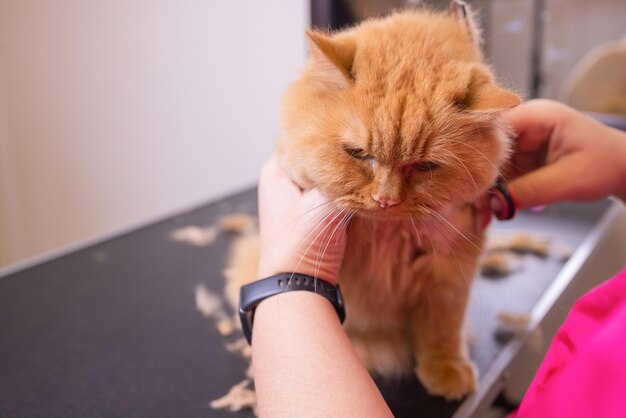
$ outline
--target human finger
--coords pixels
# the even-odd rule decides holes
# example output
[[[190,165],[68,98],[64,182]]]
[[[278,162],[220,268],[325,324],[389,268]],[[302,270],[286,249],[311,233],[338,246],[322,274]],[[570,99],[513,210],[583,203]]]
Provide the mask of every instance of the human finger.
[[[575,185],[571,180],[578,177],[575,169],[565,161],[547,165],[519,177],[510,182],[510,186],[514,191],[519,209],[523,209],[557,202],[572,199],[574,193],[573,189]],[[570,171],[565,168],[570,166]]]
[[[507,121],[514,132],[514,153],[527,152],[531,152],[543,148],[545,143],[550,141],[560,123],[563,110],[560,106],[552,102],[543,100],[535,100],[523,104],[509,111],[505,116]]]

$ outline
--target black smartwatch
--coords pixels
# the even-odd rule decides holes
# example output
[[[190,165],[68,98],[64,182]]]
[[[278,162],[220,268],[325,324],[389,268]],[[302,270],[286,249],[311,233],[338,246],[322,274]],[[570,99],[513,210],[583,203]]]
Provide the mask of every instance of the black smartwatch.
[[[265,299],[278,294],[291,291],[307,291],[315,293],[327,299],[334,307],[342,324],[345,319],[345,310],[343,300],[339,286],[335,286],[324,280],[311,276],[295,273],[281,273],[271,277],[253,282],[241,287],[240,292],[240,296],[239,313],[243,332],[249,344],[251,343],[252,333],[252,328],[255,310],[259,303]]]

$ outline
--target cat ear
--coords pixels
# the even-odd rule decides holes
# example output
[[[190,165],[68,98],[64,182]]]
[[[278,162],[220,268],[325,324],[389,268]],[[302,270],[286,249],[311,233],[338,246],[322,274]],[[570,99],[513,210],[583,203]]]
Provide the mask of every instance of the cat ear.
[[[356,46],[352,40],[348,38],[332,38],[319,32],[313,31],[307,31],[306,34],[309,40],[309,46],[313,71],[313,74],[326,84],[337,89],[343,90],[348,88],[354,80],[351,73]]]
[[[491,72],[482,66],[476,65],[471,69],[471,77],[466,96],[463,101],[469,110],[484,111],[498,111],[513,108],[521,103],[520,97],[514,93],[497,85],[493,79]]]
[[[480,31],[475,21],[474,13],[468,4],[461,0],[452,0],[450,4],[450,10],[452,15],[456,17],[466,30],[469,37],[473,45],[478,57],[482,59],[482,51],[481,47],[482,41]]]

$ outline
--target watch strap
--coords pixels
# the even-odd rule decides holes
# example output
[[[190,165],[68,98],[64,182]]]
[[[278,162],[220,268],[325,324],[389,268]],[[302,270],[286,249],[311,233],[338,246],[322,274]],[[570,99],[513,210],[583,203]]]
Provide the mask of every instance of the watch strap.
[[[322,279],[307,275],[296,273],[282,273],[247,284],[241,287],[240,292],[240,301],[239,312],[243,333],[249,343],[251,343],[252,333],[252,326],[254,318],[255,309],[261,301],[275,295],[291,291],[308,291],[319,295],[327,299],[333,306],[337,312],[340,320],[343,324],[345,317],[345,311],[342,296],[340,290],[339,285],[336,286]]]

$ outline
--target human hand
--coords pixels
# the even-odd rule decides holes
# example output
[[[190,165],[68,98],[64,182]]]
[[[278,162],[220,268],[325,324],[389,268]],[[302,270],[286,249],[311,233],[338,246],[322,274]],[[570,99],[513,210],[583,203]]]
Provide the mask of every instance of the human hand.
[[[259,183],[259,216],[261,243],[261,249],[259,267],[259,277],[266,277],[283,272],[296,272],[324,279],[336,285],[337,283],[346,243],[346,228],[351,217],[349,212],[336,206],[314,189],[305,191],[300,190],[287,176],[279,166],[274,156],[265,165],[262,170]]]
[[[582,201],[593,200],[616,194],[623,199],[626,195],[626,134],[606,126],[571,108],[550,100],[531,100],[508,112],[508,120],[517,134],[507,178],[516,195],[519,208],[526,208],[568,200]]]

